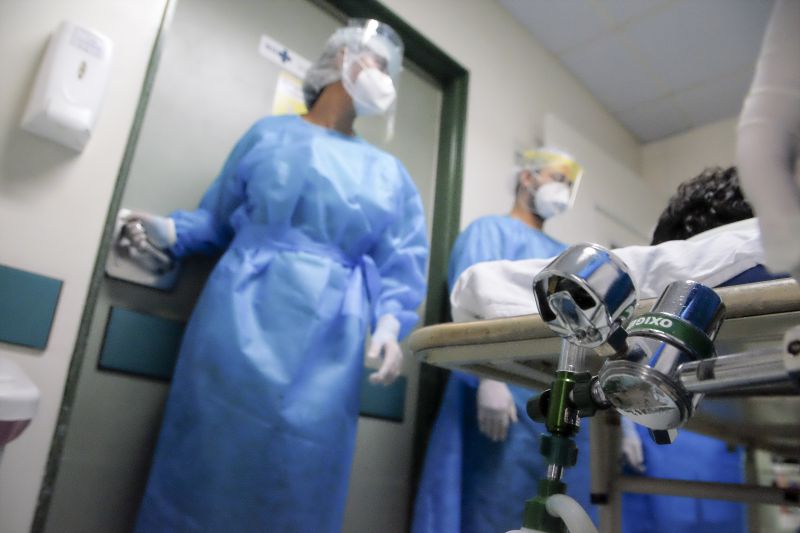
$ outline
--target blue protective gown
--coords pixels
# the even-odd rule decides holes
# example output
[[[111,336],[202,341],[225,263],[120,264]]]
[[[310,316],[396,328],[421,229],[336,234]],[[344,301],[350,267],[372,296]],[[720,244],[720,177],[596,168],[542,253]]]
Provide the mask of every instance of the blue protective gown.
[[[147,487],[138,518],[137,531],[280,532],[340,532],[356,432],[364,340],[369,324],[382,314],[392,314],[401,322],[401,337],[407,334],[417,320],[416,310],[423,297],[428,246],[421,202],[414,184],[398,160],[363,141],[309,123],[297,116],[270,117],[257,122],[238,143],[196,211],[174,213],[178,239],[173,251],[177,256],[224,250],[201,295],[186,330]]]
[[[718,533],[746,533],[744,504],[729,501],[671,496],[625,493],[622,500],[622,533],[664,533],[687,532]],[[653,442],[645,428],[636,426],[642,441],[647,477],[734,483],[743,483],[743,472],[742,455],[739,449],[729,449],[724,442],[688,431],[679,431],[677,440],[672,445],[658,445]]]
[[[499,443],[493,442],[479,431],[477,421],[477,378],[455,371],[448,380],[441,406],[430,437],[416,500],[412,529],[413,533],[500,533],[521,527],[525,500],[537,495],[539,479],[545,475],[546,466],[539,452],[540,434],[547,432],[544,424],[534,422],[526,415],[526,402],[536,392],[514,385],[509,385],[516,404],[519,422],[509,427],[507,439]],[[567,247],[518,220],[507,216],[487,216],[474,221],[458,237],[451,256],[448,280],[451,289],[460,273],[477,262],[505,259],[511,260],[554,257]],[[588,427],[585,420],[576,440],[580,449],[578,465],[566,471],[565,479],[569,493],[589,509],[589,450]]]

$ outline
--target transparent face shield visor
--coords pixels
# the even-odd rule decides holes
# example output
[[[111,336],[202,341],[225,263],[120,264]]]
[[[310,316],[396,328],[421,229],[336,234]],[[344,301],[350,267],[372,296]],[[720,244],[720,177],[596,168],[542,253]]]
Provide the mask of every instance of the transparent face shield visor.
[[[537,194],[542,189],[555,189],[557,186],[566,190],[558,190],[558,201],[559,207],[552,212],[548,209],[544,209],[543,218],[546,219],[569,210],[574,204],[583,173],[583,167],[567,154],[547,148],[521,151],[515,154],[515,165],[512,178],[515,188],[520,184],[520,172],[527,171],[533,176],[530,185],[525,187],[528,193],[529,210],[534,213],[543,209],[536,206]]]
[[[390,141],[393,135],[397,104],[397,94],[400,74],[402,70],[403,45],[401,39],[390,26],[372,19],[357,19],[350,21],[346,31],[351,32],[353,37],[347,40],[342,61],[342,83],[353,100],[359,119],[359,129],[370,131],[382,130],[383,141]]]

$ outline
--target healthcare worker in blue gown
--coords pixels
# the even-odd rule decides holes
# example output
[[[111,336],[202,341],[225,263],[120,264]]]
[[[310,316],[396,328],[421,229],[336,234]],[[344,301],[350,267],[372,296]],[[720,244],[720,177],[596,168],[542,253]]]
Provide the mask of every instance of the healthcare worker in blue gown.
[[[744,468],[741,450],[716,439],[684,430],[680,431],[675,442],[669,445],[657,445],[650,437],[646,429],[623,418],[623,453],[633,475],[645,474],[650,477],[730,483],[744,483]],[[687,239],[711,230],[723,232],[727,224],[755,223],[751,207],[743,197],[736,168],[710,167],[696,177],[682,184],[671,198],[667,208],[661,215],[655,229],[652,244],[657,244],[670,240]],[[720,500],[629,493],[623,495],[622,506],[622,533],[663,533],[686,532],[719,533],[744,533],[746,529],[744,504]],[[761,264],[725,282],[723,286],[761,281],[787,276],[770,274]]]
[[[540,435],[547,431],[543,424],[533,422],[526,414],[525,404],[535,391],[454,371],[449,378],[429,441],[416,498],[412,529],[413,533],[500,533],[521,527],[525,501],[537,494],[537,481],[546,474],[546,466],[539,452]],[[558,150],[545,148],[523,152],[520,166],[515,169],[515,202],[510,215],[482,217],[471,223],[459,236],[452,251],[447,280],[451,289],[461,272],[477,262],[505,259],[510,260],[554,257],[567,247],[542,232],[544,220],[568,208],[572,188],[581,170],[572,157]],[[567,470],[565,478],[570,494],[589,509],[588,427],[584,425],[578,435],[579,461],[576,467]]]
[[[332,533],[341,531],[359,409],[359,395],[366,335],[373,325],[368,357],[382,358],[381,368],[369,377],[373,383],[390,383],[399,373],[402,354],[397,342],[413,328],[425,289],[425,269],[428,247],[420,195],[400,161],[359,138],[353,130],[355,116],[388,112],[393,106],[403,47],[398,35],[388,26],[373,20],[355,22],[335,32],[305,80],[304,91],[310,112],[306,115],[267,117],[255,123],[233,149],[220,174],[194,211],[178,211],[168,218],[144,217],[146,238],[180,258],[189,254],[223,252],[203,291],[186,329],[136,530],[140,532],[233,532]]]

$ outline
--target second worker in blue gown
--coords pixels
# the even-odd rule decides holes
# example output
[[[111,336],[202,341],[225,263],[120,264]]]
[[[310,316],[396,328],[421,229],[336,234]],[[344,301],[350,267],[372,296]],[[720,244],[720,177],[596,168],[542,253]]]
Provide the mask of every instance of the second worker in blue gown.
[[[520,527],[525,500],[537,494],[538,481],[545,473],[546,466],[539,452],[539,438],[546,430],[543,424],[533,422],[525,413],[526,402],[535,392],[521,387],[455,372],[449,378],[429,442],[415,504],[412,531],[418,533],[500,533]],[[543,233],[542,228],[544,220],[565,210],[569,204],[571,189],[581,169],[569,155],[554,149],[543,149],[523,152],[521,167],[515,170],[515,204],[508,216],[485,216],[474,221],[459,235],[451,255],[447,282],[451,290],[459,275],[470,266],[481,261],[545,258],[557,256],[566,246]],[[565,472],[569,493],[589,509],[588,424],[584,424],[577,438],[580,452],[578,464]]]

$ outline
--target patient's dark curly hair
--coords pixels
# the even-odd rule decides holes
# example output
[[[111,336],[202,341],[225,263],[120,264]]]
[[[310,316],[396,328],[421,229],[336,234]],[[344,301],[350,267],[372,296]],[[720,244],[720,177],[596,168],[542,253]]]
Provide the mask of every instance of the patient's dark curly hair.
[[[670,200],[666,210],[661,214],[654,232],[651,244],[655,245],[670,240],[682,240],[716,227],[753,217],[754,214],[751,207],[743,197],[736,168],[709,167],[698,176],[682,183]]]

